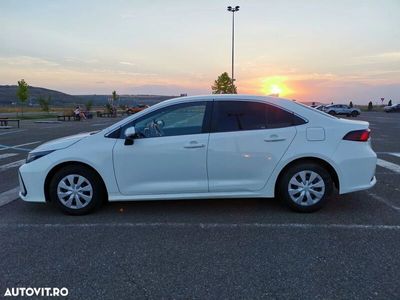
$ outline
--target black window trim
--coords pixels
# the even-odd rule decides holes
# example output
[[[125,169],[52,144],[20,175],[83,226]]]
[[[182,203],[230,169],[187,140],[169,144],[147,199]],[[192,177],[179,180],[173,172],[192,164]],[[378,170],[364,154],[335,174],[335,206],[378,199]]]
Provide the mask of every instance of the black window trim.
[[[228,98],[224,99],[214,99],[214,103],[223,102],[254,102],[264,104],[266,104],[285,111],[303,120],[304,122],[303,124],[295,125],[290,126],[290,127],[301,126],[308,123],[310,121],[309,120],[302,116],[290,110],[283,107],[267,101],[263,101],[258,99],[240,98],[242,99],[233,98],[231,99]],[[215,112],[214,106],[213,104],[212,113],[212,118],[210,124],[210,133],[222,133],[224,132],[217,131],[215,127],[215,121],[214,123],[215,115],[214,116]],[[256,129],[259,130],[267,130],[283,128],[285,127],[277,127],[279,128],[274,128]],[[255,131],[253,130],[239,130],[242,131]],[[227,132],[239,132],[237,131],[224,131]]]

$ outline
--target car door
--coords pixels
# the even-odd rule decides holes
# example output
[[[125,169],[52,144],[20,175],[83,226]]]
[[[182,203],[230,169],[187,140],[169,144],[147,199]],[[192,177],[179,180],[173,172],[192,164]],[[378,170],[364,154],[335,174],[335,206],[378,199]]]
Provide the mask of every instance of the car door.
[[[123,127],[121,131],[121,137],[116,143],[113,150],[113,156],[115,175],[121,193],[125,195],[174,194],[189,193],[202,193],[208,191],[208,183],[206,165],[206,160],[209,132],[209,113],[212,102],[202,101],[197,101],[169,106],[147,114]],[[124,130],[134,125],[137,137],[131,145],[125,145]]]
[[[288,148],[296,134],[295,125],[299,118],[292,113],[271,105],[261,102],[233,100],[235,101],[214,101],[211,131],[209,141],[207,162],[210,192],[241,192],[256,191],[263,188],[272,172]]]

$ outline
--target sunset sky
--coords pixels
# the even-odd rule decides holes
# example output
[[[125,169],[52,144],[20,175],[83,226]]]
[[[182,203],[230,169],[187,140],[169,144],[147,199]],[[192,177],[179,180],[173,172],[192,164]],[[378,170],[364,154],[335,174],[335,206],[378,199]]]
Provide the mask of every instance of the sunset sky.
[[[80,1],[26,0],[26,1],[0,1],[0,84],[16,84],[17,80],[24,78],[30,85],[50,88],[73,94],[109,94],[114,89],[121,94],[210,94],[212,81],[220,74],[231,69],[231,14],[226,11],[226,5],[240,5],[241,9],[236,15],[236,77],[239,93],[265,94],[280,90],[281,96],[305,101],[346,102],[366,103],[371,100],[375,102],[382,97],[400,103],[400,0],[296,0],[286,1],[282,0],[200,1],[132,1]]]

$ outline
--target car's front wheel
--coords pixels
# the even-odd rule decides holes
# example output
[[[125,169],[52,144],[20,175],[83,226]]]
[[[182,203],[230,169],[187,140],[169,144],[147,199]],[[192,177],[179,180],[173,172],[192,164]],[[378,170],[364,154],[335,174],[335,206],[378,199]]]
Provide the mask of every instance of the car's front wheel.
[[[308,163],[300,163],[289,168],[282,176],[279,183],[278,196],[283,199],[288,206],[294,210],[301,212],[312,212],[318,210],[324,206],[333,188],[333,185],[331,177],[329,173],[326,169],[315,163],[310,162]]]
[[[351,113],[352,117],[357,117],[358,116],[358,112],[356,111],[354,111]]]
[[[55,202],[64,213],[75,215],[81,215],[86,214],[99,207],[106,197],[106,191],[102,181],[96,173],[88,168],[78,165],[71,165],[63,168],[57,172],[55,174],[50,182],[49,189],[49,194],[52,202]]]

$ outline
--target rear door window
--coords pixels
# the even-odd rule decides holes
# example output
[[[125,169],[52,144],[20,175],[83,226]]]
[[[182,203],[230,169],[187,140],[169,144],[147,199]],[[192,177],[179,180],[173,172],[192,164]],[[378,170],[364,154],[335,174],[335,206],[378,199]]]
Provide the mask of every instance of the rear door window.
[[[266,117],[264,104],[256,102],[240,101],[215,101],[214,106],[213,131],[220,132],[248,130],[266,129]]]
[[[279,128],[304,124],[304,120],[290,112],[275,106],[259,102],[243,101],[215,101],[214,105],[212,123],[212,132],[223,132],[249,130],[259,130],[271,128]]]

